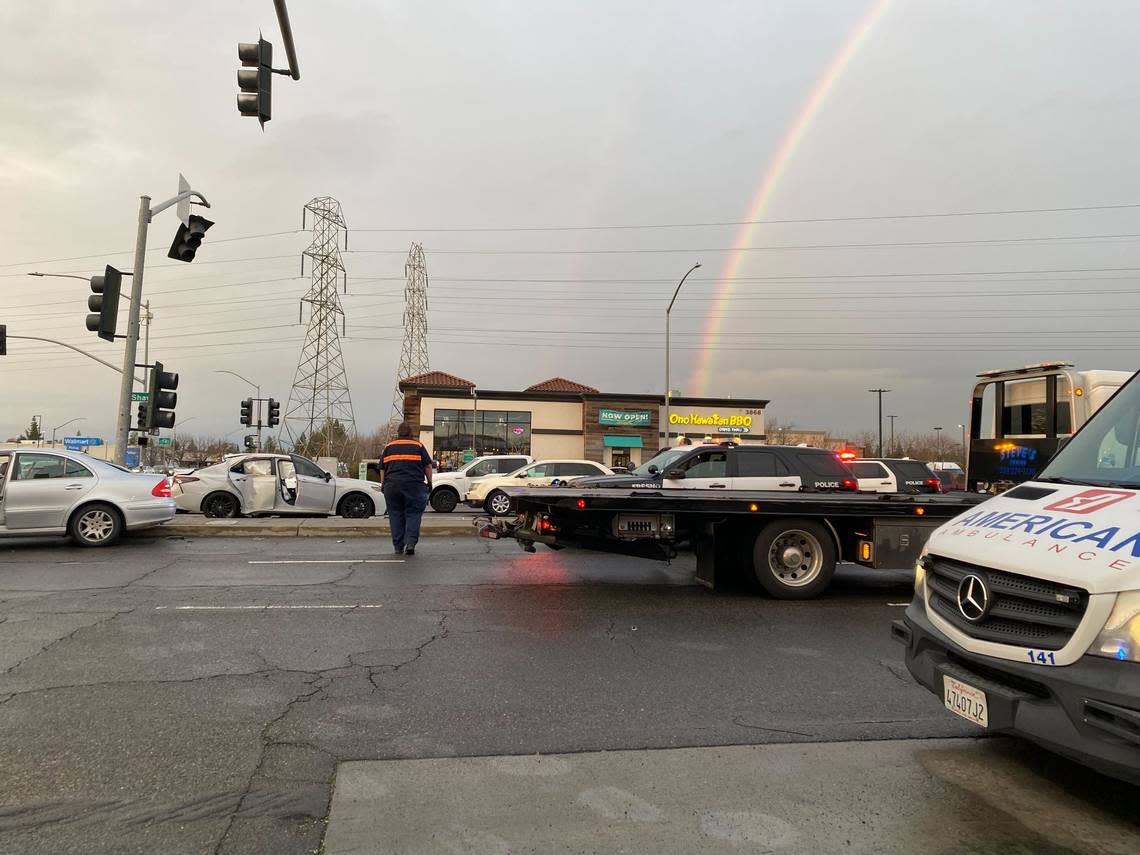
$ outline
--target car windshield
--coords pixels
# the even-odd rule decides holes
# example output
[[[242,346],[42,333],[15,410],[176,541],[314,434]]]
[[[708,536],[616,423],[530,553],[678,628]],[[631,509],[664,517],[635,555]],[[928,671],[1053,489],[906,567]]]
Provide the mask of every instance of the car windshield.
[[[1085,484],[1092,486],[1119,487],[1140,489],[1140,382],[1134,376],[1064,447],[1045,468],[1037,480]]]
[[[693,446],[682,446],[661,451],[644,463],[632,470],[632,474],[649,477],[658,472],[663,472],[673,463],[693,450]],[[651,466],[656,468],[653,471],[649,470]]]

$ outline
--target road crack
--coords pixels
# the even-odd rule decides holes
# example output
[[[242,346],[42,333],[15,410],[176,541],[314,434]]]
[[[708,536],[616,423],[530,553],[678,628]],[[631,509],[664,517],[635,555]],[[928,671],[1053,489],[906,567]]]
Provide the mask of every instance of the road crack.
[[[92,623],[81,626],[69,633],[49,643],[36,652],[22,659],[0,673],[0,676],[8,675],[24,664],[48,651],[57,645],[72,639],[80,632],[89,629],[99,628],[124,615],[132,613],[136,609],[132,608],[118,611]]]

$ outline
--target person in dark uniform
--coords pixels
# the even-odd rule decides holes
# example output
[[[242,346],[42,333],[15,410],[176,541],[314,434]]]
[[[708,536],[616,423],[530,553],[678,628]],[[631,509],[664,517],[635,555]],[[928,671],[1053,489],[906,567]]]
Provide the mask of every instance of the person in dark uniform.
[[[386,502],[394,548],[397,554],[414,555],[420,532],[421,522],[431,488],[433,471],[431,456],[422,443],[411,437],[412,429],[408,423],[402,421],[397,428],[397,437],[385,446],[382,454],[381,483]]]

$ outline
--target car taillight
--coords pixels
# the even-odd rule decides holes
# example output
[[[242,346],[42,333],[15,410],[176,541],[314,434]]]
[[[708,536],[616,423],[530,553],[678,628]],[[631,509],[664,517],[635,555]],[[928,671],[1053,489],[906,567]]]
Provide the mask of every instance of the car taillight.
[[[540,533],[549,534],[555,533],[559,531],[559,528],[550,520],[549,516],[544,514],[540,516],[537,527]]]
[[[845,490],[856,491],[858,488],[858,484],[856,480],[852,479],[843,479],[841,482],[841,488]]]
[[[942,492],[941,481],[937,478],[926,479],[926,485],[934,489],[934,492]]]
[[[172,496],[170,480],[164,478],[151,490],[152,496],[162,498],[171,498]]]

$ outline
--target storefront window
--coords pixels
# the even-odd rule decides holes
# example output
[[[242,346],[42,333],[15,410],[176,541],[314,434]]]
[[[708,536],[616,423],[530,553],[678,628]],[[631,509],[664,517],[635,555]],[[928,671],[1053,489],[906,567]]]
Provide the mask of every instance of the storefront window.
[[[531,445],[531,412],[521,411],[437,409],[435,413],[434,432],[434,457],[449,468],[456,468],[464,462],[464,452],[469,451],[477,456],[507,454],[529,454]]]

